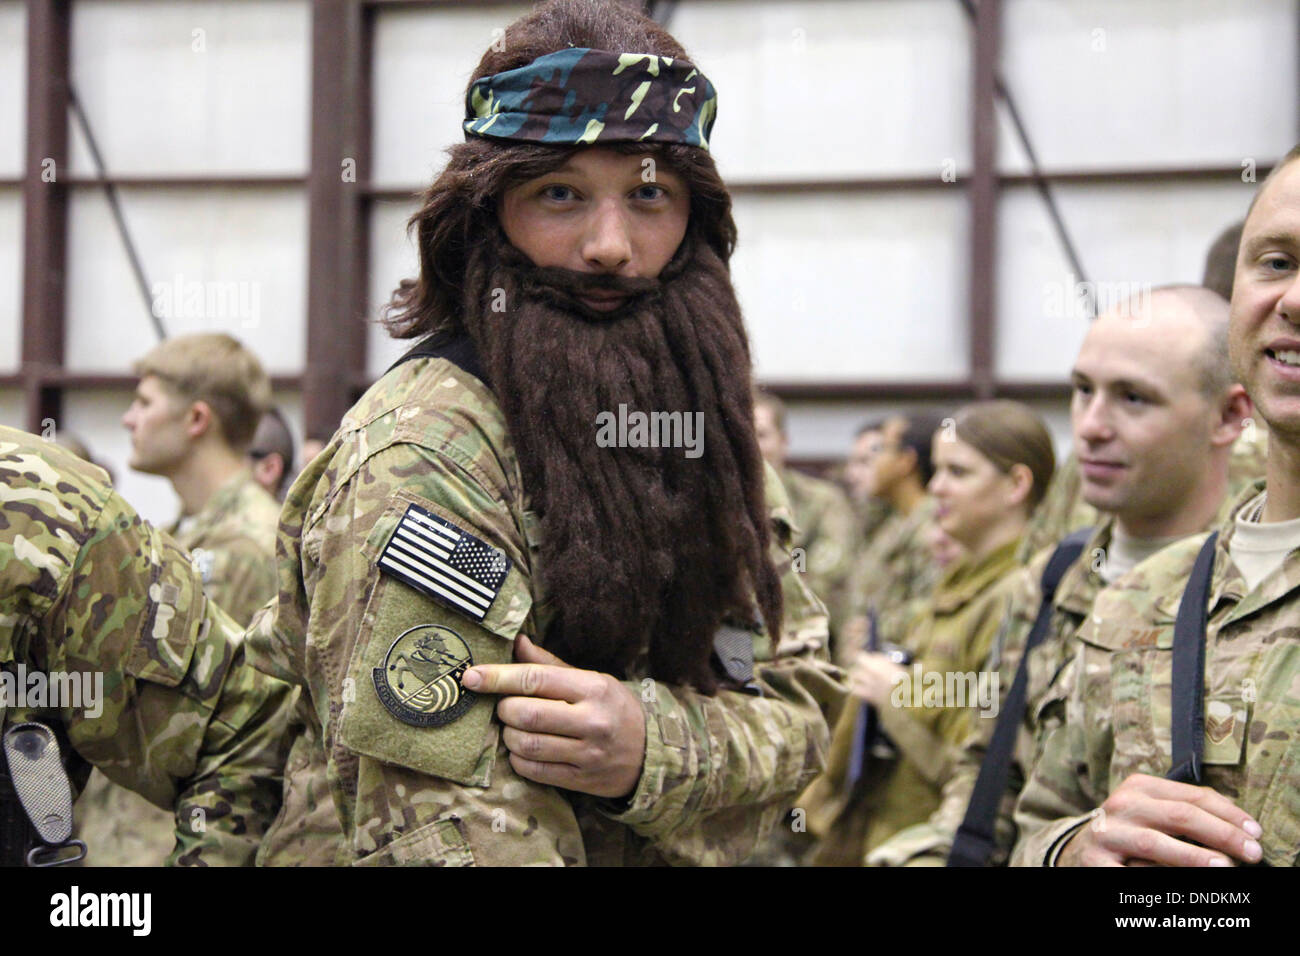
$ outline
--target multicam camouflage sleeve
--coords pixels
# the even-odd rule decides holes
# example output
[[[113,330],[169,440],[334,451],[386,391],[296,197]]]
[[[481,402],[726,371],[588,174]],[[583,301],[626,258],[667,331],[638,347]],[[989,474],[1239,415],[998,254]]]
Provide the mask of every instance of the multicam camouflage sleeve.
[[[790,565],[788,511],[780,486],[769,469],[767,487],[773,523],[773,557],[782,573],[786,633],[774,651],[765,635],[755,636],[755,678],[763,696],[724,690],[711,698],[684,687],[656,684],[648,695],[644,683],[632,686],[641,696],[647,719],[647,750],[642,778],[625,811],[610,815],[652,842],[669,863],[692,865],[727,865],[741,862],[758,847],[824,765],[829,742],[826,718],[836,716],[845,699],[840,672],[827,663],[826,609]]]
[[[835,670],[825,662],[826,612],[813,597],[790,607],[790,593],[807,595],[799,581],[787,580],[787,637],[774,649],[755,639],[756,675],[764,697],[726,690],[711,698],[677,686],[629,680],[647,715],[647,755],[639,787],[623,807],[521,779],[513,770],[495,715],[496,697],[462,691],[429,661],[509,663],[517,634],[544,635],[551,606],[536,581],[541,529],[523,494],[521,477],[498,406],[481,383],[440,360],[408,362],[350,411],[334,441],[293,485],[281,516],[280,598],[273,617],[262,615],[245,639],[259,667],[307,686],[340,820],[343,862],[505,865],[646,862],[738,862],[789,806],[800,786],[821,767],[826,733],[820,702],[836,698]],[[460,535],[485,558],[486,611],[457,606],[454,594],[436,599],[413,585],[396,551],[425,534],[411,522]]]
[[[289,687],[256,672],[244,661],[237,625],[205,598],[189,557],[170,537],[146,524],[108,485],[103,473],[55,450],[32,450],[42,442],[8,431],[0,435],[0,465],[6,514],[12,516],[0,546],[0,615],[9,647],[0,646],[0,660],[78,679],[83,687],[102,686],[102,698],[89,707],[86,699],[40,710],[9,710],[8,719],[62,720],[73,749],[116,781],[177,814],[177,845],[169,861],[180,865],[247,864],[279,807]]]
[[[213,581],[205,584],[205,593],[237,622],[249,622],[254,615],[275,593],[276,571],[273,552],[269,552],[248,539],[231,542],[213,554]]]

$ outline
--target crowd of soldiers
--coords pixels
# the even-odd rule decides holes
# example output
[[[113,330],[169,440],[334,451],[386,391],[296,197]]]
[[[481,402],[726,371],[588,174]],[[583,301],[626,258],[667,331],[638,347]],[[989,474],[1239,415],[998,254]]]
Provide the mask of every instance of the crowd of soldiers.
[[[1071,371],[1072,454],[1058,466],[1049,429],[1032,408],[1007,400],[889,414],[861,426],[837,482],[790,468],[785,407],[751,383],[748,342],[726,265],[736,238],[728,194],[707,151],[717,96],[671,35],[627,6],[553,0],[517,22],[478,64],[466,94],[465,135],[413,217],[421,274],[395,291],[384,321],[393,336],[417,340],[294,473],[293,442],[258,359],[229,335],[168,339],[137,362],[138,387],[122,422],[132,436],[131,468],[169,479],[182,513],[166,531],[150,527],[113,489],[108,473],[47,439],[0,427],[0,700],[6,773],[0,776],[0,829],[5,863],[344,865],[410,864],[1295,865],[1300,839],[1300,708],[1293,620],[1300,572],[1300,308],[1300,147],[1262,183],[1243,221],[1212,249],[1204,286],[1168,285],[1116,305],[1091,323]],[[597,416],[624,406],[697,415],[705,440],[698,454],[629,432],[613,447],[595,440]],[[47,783],[51,753],[64,770],[59,787]]]

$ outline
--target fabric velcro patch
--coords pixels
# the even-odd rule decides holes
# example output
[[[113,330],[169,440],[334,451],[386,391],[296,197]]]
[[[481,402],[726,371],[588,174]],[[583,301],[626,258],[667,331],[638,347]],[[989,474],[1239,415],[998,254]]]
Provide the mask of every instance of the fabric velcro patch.
[[[450,522],[414,504],[409,505],[377,560],[381,570],[448,607],[469,616],[476,621],[482,621],[502,587],[512,563],[503,552]]]

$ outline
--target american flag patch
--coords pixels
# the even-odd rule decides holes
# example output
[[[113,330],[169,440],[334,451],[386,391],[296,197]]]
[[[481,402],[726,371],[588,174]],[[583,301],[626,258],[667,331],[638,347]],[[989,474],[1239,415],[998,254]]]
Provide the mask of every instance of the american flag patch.
[[[481,622],[497,596],[512,563],[502,551],[424,509],[412,504],[402,517],[380,556],[378,563],[382,570],[445,605]]]

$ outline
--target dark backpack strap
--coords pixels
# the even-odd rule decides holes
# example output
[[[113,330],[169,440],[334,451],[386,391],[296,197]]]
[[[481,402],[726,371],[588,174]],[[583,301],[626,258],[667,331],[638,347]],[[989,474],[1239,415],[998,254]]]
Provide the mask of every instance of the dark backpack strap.
[[[1066,571],[1077,562],[1093,532],[1093,528],[1083,528],[1072,533],[1060,542],[1048,561],[1041,578],[1041,600],[1037,615],[1024,648],[1011,689],[1002,705],[990,744],[982,763],[963,821],[955,837],[947,865],[951,867],[978,867],[987,866],[995,848],[995,829],[997,814],[1006,790],[1014,747],[1024,715],[1030,652],[1044,640],[1051,625],[1056,591]]]
[[[854,788],[862,777],[870,754],[878,734],[878,719],[875,709],[868,704],[862,703],[859,708],[855,720],[853,739],[847,775],[847,786]],[[880,651],[877,614],[873,606],[868,611],[868,634],[866,650],[873,653]]]
[[[1174,628],[1172,660],[1171,700],[1172,766],[1166,779],[1193,784],[1201,783],[1204,727],[1203,692],[1206,645],[1207,605],[1213,571],[1217,533],[1212,533],[1201,548],[1183,593]]]
[[[450,362],[491,388],[472,340],[467,333],[454,333],[438,332],[425,337],[419,341],[387,369],[390,371],[409,361],[422,358],[443,358]]]

